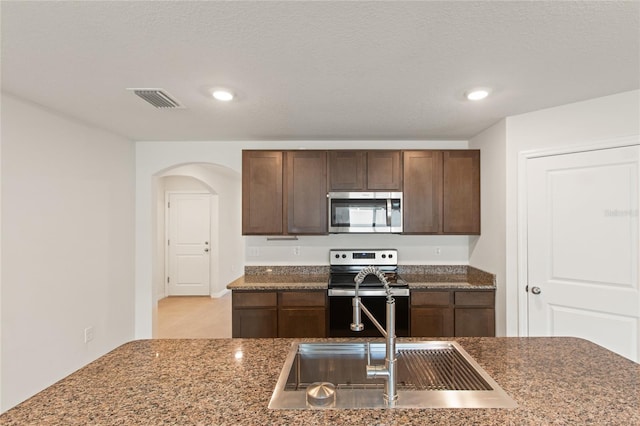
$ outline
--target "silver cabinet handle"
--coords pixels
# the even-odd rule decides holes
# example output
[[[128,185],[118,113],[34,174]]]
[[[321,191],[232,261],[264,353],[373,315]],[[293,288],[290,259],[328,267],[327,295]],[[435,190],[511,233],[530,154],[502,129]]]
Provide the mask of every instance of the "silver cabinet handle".
[[[541,293],[541,289],[539,287],[535,286],[531,288],[531,293],[537,295]]]

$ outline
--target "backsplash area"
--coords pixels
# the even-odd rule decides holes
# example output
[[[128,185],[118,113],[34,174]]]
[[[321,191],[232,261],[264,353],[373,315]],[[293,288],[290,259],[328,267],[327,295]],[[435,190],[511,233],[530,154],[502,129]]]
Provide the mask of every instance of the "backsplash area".
[[[382,235],[370,234],[334,234],[323,236],[300,236],[287,239],[252,236],[245,236],[245,265],[329,265],[329,249],[355,249],[393,248],[398,250],[398,261],[400,265],[464,265],[468,263],[470,236],[422,236],[387,234]]]

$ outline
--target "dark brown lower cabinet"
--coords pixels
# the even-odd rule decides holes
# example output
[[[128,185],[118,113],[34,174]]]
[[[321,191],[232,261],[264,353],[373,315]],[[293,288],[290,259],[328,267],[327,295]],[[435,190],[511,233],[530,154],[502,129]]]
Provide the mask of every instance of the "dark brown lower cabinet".
[[[274,337],[277,331],[277,309],[255,308],[253,309],[247,309],[237,310],[233,312],[233,318],[232,333],[233,337],[258,338]]]
[[[427,337],[438,337],[453,336],[453,319],[451,303],[451,291],[445,291],[417,290],[411,292],[411,323],[410,332],[412,336]]]
[[[495,309],[485,308],[456,308],[454,321],[455,323],[455,337],[478,337],[495,336],[495,325],[494,321],[495,313]]]
[[[278,337],[287,337],[291,338],[308,337],[326,337],[326,291],[293,291],[291,292],[279,292],[279,298],[278,321]]]
[[[460,337],[476,337],[495,336],[495,291],[456,291],[454,297],[455,315],[454,313],[455,336]]]
[[[242,291],[232,291],[232,337],[237,338],[272,338],[276,337],[299,338],[322,338],[327,336],[327,327],[326,290],[284,291]],[[494,290],[426,290],[411,290],[410,333],[411,337],[451,337],[474,336],[495,336],[495,327]]]
[[[495,313],[494,304],[495,290],[450,290],[446,291],[438,290],[411,290],[411,328],[410,332],[412,337],[432,337],[495,336]]]
[[[272,292],[250,291],[233,291],[232,298],[232,337],[237,338],[260,337],[278,337],[299,338],[306,337],[319,338],[326,337],[326,290],[285,291]]]
[[[277,292],[234,292],[232,294],[232,337],[260,338],[263,337],[274,337],[277,332]]]
[[[453,336],[453,321],[451,309],[447,308],[433,308],[411,307],[411,335],[422,337],[440,337]]]

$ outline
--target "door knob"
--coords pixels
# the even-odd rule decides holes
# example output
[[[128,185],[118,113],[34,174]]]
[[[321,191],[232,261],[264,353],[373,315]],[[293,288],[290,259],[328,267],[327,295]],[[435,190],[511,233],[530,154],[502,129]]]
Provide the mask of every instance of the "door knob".
[[[205,252],[209,252],[209,249],[207,248],[204,249]]]
[[[541,293],[541,289],[539,287],[535,286],[531,288],[531,293],[537,295]]]

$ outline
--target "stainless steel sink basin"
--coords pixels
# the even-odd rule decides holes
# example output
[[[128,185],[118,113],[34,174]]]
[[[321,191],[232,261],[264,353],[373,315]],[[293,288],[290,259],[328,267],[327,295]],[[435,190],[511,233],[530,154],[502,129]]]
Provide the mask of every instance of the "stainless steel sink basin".
[[[514,408],[518,406],[483,369],[455,342],[444,341],[438,342],[421,342],[397,343],[396,351],[398,362],[398,400],[394,408]],[[366,379],[367,354],[370,354],[371,364],[384,364],[385,343],[348,342],[333,343],[294,343],[286,360],[269,405],[272,409],[295,409],[316,408],[307,404],[306,392],[309,385],[330,382],[335,388],[335,401],[329,408],[383,408],[387,406],[383,400],[383,379]]]

